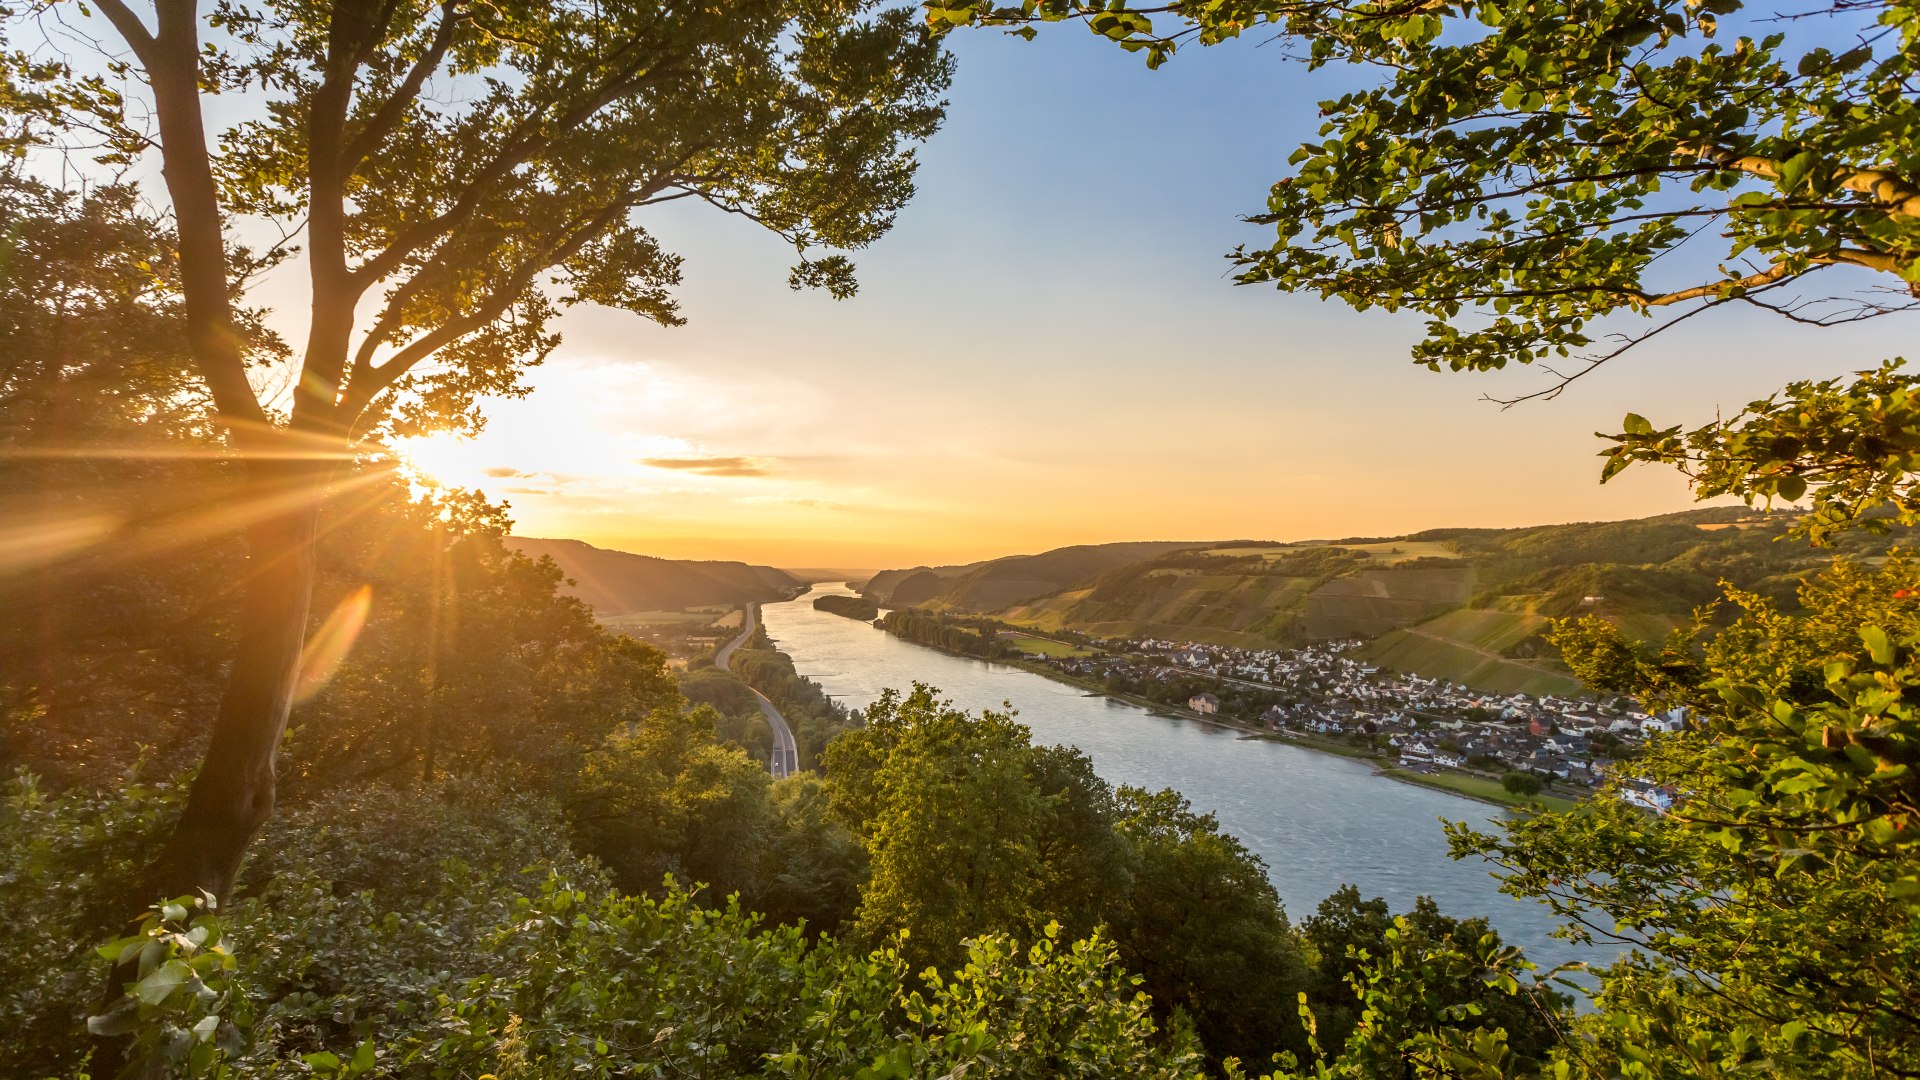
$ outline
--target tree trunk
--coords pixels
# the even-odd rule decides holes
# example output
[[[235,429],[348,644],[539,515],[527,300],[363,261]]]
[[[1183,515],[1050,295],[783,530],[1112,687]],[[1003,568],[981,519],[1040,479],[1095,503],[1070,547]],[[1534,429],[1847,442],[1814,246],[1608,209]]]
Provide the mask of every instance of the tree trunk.
[[[319,511],[333,462],[296,459],[249,462],[250,486],[245,505],[260,515],[247,526],[249,553],[238,621],[235,655],[204,761],[192,785],[184,812],[150,872],[144,902],[205,891],[224,903],[229,896],[243,856],[253,836],[269,817],[275,800],[276,756],[296,691],[315,575],[315,547]]]

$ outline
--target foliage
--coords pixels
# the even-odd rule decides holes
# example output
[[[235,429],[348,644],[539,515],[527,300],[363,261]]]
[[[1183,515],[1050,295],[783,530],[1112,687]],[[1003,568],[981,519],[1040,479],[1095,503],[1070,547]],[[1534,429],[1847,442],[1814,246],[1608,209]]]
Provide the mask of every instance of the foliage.
[[[569,802],[587,848],[601,854],[624,889],[634,892],[656,892],[667,877],[713,886],[721,896],[750,887],[756,878],[770,812],[767,771],[738,749],[718,743],[714,731],[714,714],[705,708],[684,712],[662,709],[627,731],[610,736],[604,746],[588,755]]]
[[[102,185],[78,193],[49,185],[11,164],[0,164],[0,260],[8,284],[0,292],[0,337],[8,341],[12,357],[0,372],[0,430],[11,447],[68,448],[103,435],[151,443],[173,436],[208,435],[206,390],[195,377],[184,337],[174,237],[164,220],[142,208],[140,191],[128,184]],[[242,312],[245,345],[256,366],[285,358],[286,346],[262,326],[260,311]]]
[[[1543,786],[1540,776],[1530,773],[1508,771],[1500,777],[1502,787],[1513,794],[1523,797],[1530,797],[1538,794]]]
[[[873,942],[906,930],[902,951],[917,966],[955,963],[967,938],[1000,931],[1024,938],[1056,922],[1068,936],[1086,936],[1104,923],[1122,962],[1140,977],[1157,1015],[1170,1024],[1184,1014],[1211,1059],[1265,1060],[1280,1048],[1304,1049],[1292,1002],[1305,977],[1299,947],[1261,861],[1173,791],[1112,790],[1094,774],[1085,755],[1065,747],[1031,747],[1027,730],[1002,713],[965,714],[940,701],[929,687],[904,696],[889,693],[867,711],[865,727],[835,740],[826,760],[831,807],[859,836],[871,859],[871,877],[862,894],[855,928]]]
[[[88,1018],[87,1031],[97,1036],[135,1035],[129,1059],[181,1076],[223,1075],[225,1059],[244,1048],[249,1004],[235,985],[236,958],[222,943],[222,924],[211,896],[177,898],[157,903],[139,923],[134,934],[109,942],[96,950],[109,964],[132,975],[121,997],[99,1014]]]
[[[1341,991],[1364,986],[1373,976],[1374,960],[1408,948],[1434,956],[1456,949],[1467,954],[1486,945],[1489,956],[1507,958],[1480,971],[1468,966],[1449,966],[1449,979],[1432,978],[1421,988],[1437,1006],[1460,1011],[1458,1019],[1447,1026],[1472,1031],[1503,1030],[1517,1066],[1544,1058],[1559,1040],[1556,1025],[1562,1021],[1569,1002],[1566,996],[1536,983],[1516,993],[1486,975],[1498,970],[1516,974],[1511,950],[1503,949],[1484,917],[1460,920],[1443,915],[1430,898],[1421,896],[1408,914],[1394,917],[1383,899],[1364,900],[1353,886],[1345,886],[1323,900],[1314,914],[1300,925],[1302,941],[1311,960],[1309,999],[1314,1003],[1315,1037],[1325,1046],[1346,1046],[1354,1037],[1367,1002],[1365,993],[1355,997]]]
[[[683,700],[661,652],[652,646],[602,630],[584,604],[557,594],[561,575],[550,559],[536,563],[506,547],[504,513],[467,492],[432,492],[414,499],[391,478],[377,474],[325,519],[341,525],[321,541],[321,579],[316,590],[316,625],[364,584],[371,589],[371,611],[358,640],[321,693],[295,708],[288,754],[296,782],[325,782],[342,773],[368,775],[403,767],[469,769],[512,759],[544,771],[552,784],[575,775],[585,754],[612,732]]]
[[[773,817],[767,862],[757,889],[758,908],[774,924],[803,924],[808,931],[835,933],[855,914],[868,872],[866,852],[858,840],[831,812],[829,790],[816,771],[805,771],[774,781],[771,791]]]
[[[559,811],[545,799],[507,795],[486,779],[458,777],[435,784],[342,789],[279,818],[251,864],[240,901],[222,917],[220,938],[205,917],[183,926],[192,905],[158,909],[137,934],[111,947],[154,952],[139,1008],[160,1009],[202,1000],[191,979],[171,980],[173,962],[204,965],[203,982],[254,1012],[251,1041],[224,1046],[222,1064],[234,1078],[337,1073],[429,1078],[486,1074],[523,1078],[649,1075],[840,1076],[871,1066],[876,1076],[938,1076],[963,1068],[969,1075],[1192,1076],[1199,1067],[1190,1036],[1161,1030],[1105,941],[1063,942],[1056,933],[1038,933],[1025,949],[1001,937],[976,940],[956,967],[915,980],[897,952],[809,942],[796,926],[769,930],[735,905],[714,911],[672,884],[656,899],[624,897],[555,840]],[[89,1048],[71,1023],[41,1031],[35,1057],[21,1057],[28,1041],[7,1039],[10,1076],[74,1072]],[[41,984],[62,987],[59,1005],[84,1011],[101,976],[98,956],[86,949],[60,960],[75,975]],[[35,812],[79,825],[89,806],[79,797],[35,798]],[[85,874],[87,853],[76,847],[57,856],[61,870]],[[34,837],[7,832],[9,864]],[[218,948],[228,939],[247,943],[232,957]],[[124,814],[105,829],[115,833],[136,823]]]
[[[1452,1080],[1499,1080],[1527,1074],[1530,1063],[1510,1047],[1507,1032],[1486,1009],[1524,991],[1520,980],[1531,968],[1513,947],[1501,946],[1496,935],[1428,940],[1407,917],[1399,917],[1382,932],[1380,952],[1360,952],[1353,958],[1364,962],[1360,974],[1349,980],[1358,1002],[1351,1033],[1337,1051],[1321,1051],[1317,1037],[1312,1042],[1322,1056],[1307,1075],[1318,1080],[1358,1080],[1430,1078]],[[1526,1011],[1509,1003],[1504,1010],[1509,1017]],[[1302,1016],[1312,1022],[1312,1009],[1303,1001]],[[1536,997],[1532,1006],[1541,1010],[1551,1003]],[[1534,1015],[1529,1026],[1538,1027],[1545,1017]],[[1276,1077],[1300,1075],[1284,1069]]]
[[[814,599],[813,605],[816,609],[863,621],[871,621],[879,617],[879,610],[873,602],[862,597],[849,595],[824,595]]]
[[[1749,503],[1797,502],[1812,491],[1811,511],[1798,526],[1816,543],[1831,543],[1841,531],[1859,524],[1884,530],[1890,518],[1910,526],[1920,518],[1920,415],[1913,376],[1903,371],[1904,361],[1895,360],[1846,380],[1795,381],[1773,396],[1748,404],[1742,413],[1684,433],[1679,426],[1658,429],[1637,414],[1627,417],[1624,433],[1612,437],[1603,474],[1608,477],[1637,462],[1670,464],[1688,476],[1700,498],[1733,494]]]
[[[952,652],[989,659],[1009,659],[1018,651],[999,640],[990,630],[970,628],[961,621],[907,609],[895,609],[887,612],[882,621],[884,629],[906,639]]]
[[[884,941],[900,930],[909,932],[900,949],[913,967],[954,964],[964,955],[964,939],[983,932],[1027,933],[1039,929],[1057,912],[1042,891],[1043,871],[1035,841],[1041,827],[1042,797],[1027,775],[1028,732],[1006,715],[989,713],[976,719],[942,704],[927,687],[918,687],[905,699],[890,693],[866,711],[865,726],[835,741],[825,760],[832,810],[863,842],[872,866],[857,917],[857,929],[870,942]]]
[[[1804,585],[1801,616],[1750,593],[1729,594],[1736,618],[1705,641],[1689,670],[1588,623],[1561,629],[1562,649],[1652,700],[1674,701],[1684,692],[1693,712],[1686,731],[1659,739],[1600,797],[1571,813],[1522,818],[1495,834],[1455,828],[1456,853],[1491,856],[1507,868],[1507,892],[1543,899],[1573,922],[1576,937],[1627,942],[1639,951],[1601,973],[1598,1015],[1584,1019],[1565,1053],[1583,1070],[1628,1076],[1666,1075],[1673,1068],[1765,1068],[1796,1077],[1898,1075],[1915,1067],[1920,1035],[1913,1027],[1915,897],[1920,895],[1911,840],[1911,700],[1916,683],[1909,654],[1920,634],[1920,617],[1910,599],[1920,588],[1913,558],[1898,554],[1878,570],[1843,564]],[[1655,818],[1622,797],[1628,783],[1662,785],[1680,794],[1673,811]]]
[[[1161,1010],[1185,1009],[1211,1055],[1260,1062],[1279,1051],[1305,1051],[1291,1003],[1306,987],[1301,950],[1262,861],[1235,838],[1222,832],[1212,815],[1195,813],[1185,798],[1170,790],[1151,793],[1135,787],[1118,791],[1119,831],[1138,855],[1129,900],[1114,914],[1114,932],[1127,965],[1140,972]]]
[[[11,913],[11,945],[0,953],[0,1020],[9,1036],[0,1040],[0,1074],[15,1076],[53,1075],[71,1058],[84,1030],[84,1017],[95,1009],[104,980],[92,948],[109,934],[119,937],[128,925],[125,914],[140,911],[136,882],[148,838],[176,813],[180,794],[176,786],[130,775],[111,788],[80,787],[66,792],[48,792],[32,774],[18,773],[10,778],[6,801],[0,805],[0,903]]]

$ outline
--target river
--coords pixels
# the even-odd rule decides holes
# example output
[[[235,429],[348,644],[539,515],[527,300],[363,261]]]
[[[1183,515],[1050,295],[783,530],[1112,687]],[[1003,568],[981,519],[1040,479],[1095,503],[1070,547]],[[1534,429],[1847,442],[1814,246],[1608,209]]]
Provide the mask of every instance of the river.
[[[1064,744],[1083,750],[1110,784],[1176,789],[1263,858],[1292,919],[1310,916],[1320,901],[1343,883],[1356,884],[1366,896],[1384,896],[1399,913],[1421,895],[1431,896],[1451,916],[1486,915],[1507,942],[1521,946],[1542,969],[1573,959],[1595,959],[1591,952],[1550,936],[1555,921],[1545,906],[1500,894],[1486,862],[1450,860],[1440,819],[1486,822],[1504,811],[1476,801],[1378,776],[1366,763],[1263,740],[1242,740],[1238,733],[1198,722],[1164,717],[1013,667],[960,657],[902,640],[863,622],[815,610],[812,599],[849,590],[829,585],[793,601],[762,606],[766,631],[802,673],[851,708],[865,708],[886,688],[909,689],[915,681],[935,686],[957,706],[973,711],[1011,706],[1039,744]]]

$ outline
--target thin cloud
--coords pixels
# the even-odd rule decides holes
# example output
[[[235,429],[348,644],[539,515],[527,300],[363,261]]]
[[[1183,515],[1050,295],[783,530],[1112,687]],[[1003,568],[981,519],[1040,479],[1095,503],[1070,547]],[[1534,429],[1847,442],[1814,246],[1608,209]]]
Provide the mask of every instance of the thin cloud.
[[[771,462],[763,458],[734,456],[730,457],[663,457],[642,459],[642,464],[656,468],[694,473],[701,475],[719,477],[755,477],[769,475]]]
[[[851,503],[829,499],[806,497],[774,496],[761,495],[742,498],[740,502],[757,505],[793,506],[803,508],[840,512],[854,510],[855,506]]]

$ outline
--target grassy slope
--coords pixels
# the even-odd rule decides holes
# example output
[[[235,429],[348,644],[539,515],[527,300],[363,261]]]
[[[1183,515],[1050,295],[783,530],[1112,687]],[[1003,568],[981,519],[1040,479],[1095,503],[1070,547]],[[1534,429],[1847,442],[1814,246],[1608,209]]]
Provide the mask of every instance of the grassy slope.
[[[1427,633],[1425,625],[1389,633],[1370,644],[1364,653],[1367,659],[1386,668],[1441,678],[1494,693],[1558,694],[1565,695],[1581,692],[1581,683],[1571,675],[1538,662],[1509,659],[1492,652]],[[1455,614],[1482,614],[1475,611]]]
[[[1557,795],[1543,794],[1530,797],[1517,796],[1507,790],[1497,781],[1464,773],[1446,772],[1423,774],[1397,769],[1382,769],[1381,774],[1394,779],[1447,791],[1486,802],[1515,807],[1541,805],[1550,810],[1561,811],[1572,809],[1576,804],[1573,800]]]
[[[1072,573],[1089,549],[1064,549],[1060,558],[1028,557],[980,564],[964,590],[950,591],[932,606],[989,614],[1044,634],[1069,629],[1106,637],[1150,637],[1266,649],[1337,637],[1371,637],[1370,657],[1385,666],[1445,678],[1496,692],[1569,693],[1579,688],[1539,638],[1548,618],[1592,613],[1614,620],[1632,637],[1655,642],[1686,621],[1691,608],[1714,599],[1723,579],[1791,602],[1794,583],[1833,555],[1776,539],[1787,522],[1734,507],[1705,509],[1647,519],[1509,529],[1446,529],[1400,538],[1286,544],[1239,541],[1158,556],[1072,581],[1045,595],[1019,595]],[[1886,547],[1881,539],[1878,552],[1862,545],[1841,554],[1870,560]]]
[[[1147,541],[1073,546],[1028,556],[1014,556],[988,561],[952,578],[943,593],[925,606],[938,610],[973,612],[995,611],[1073,586],[1117,569],[1171,552],[1208,546],[1204,543]]]

